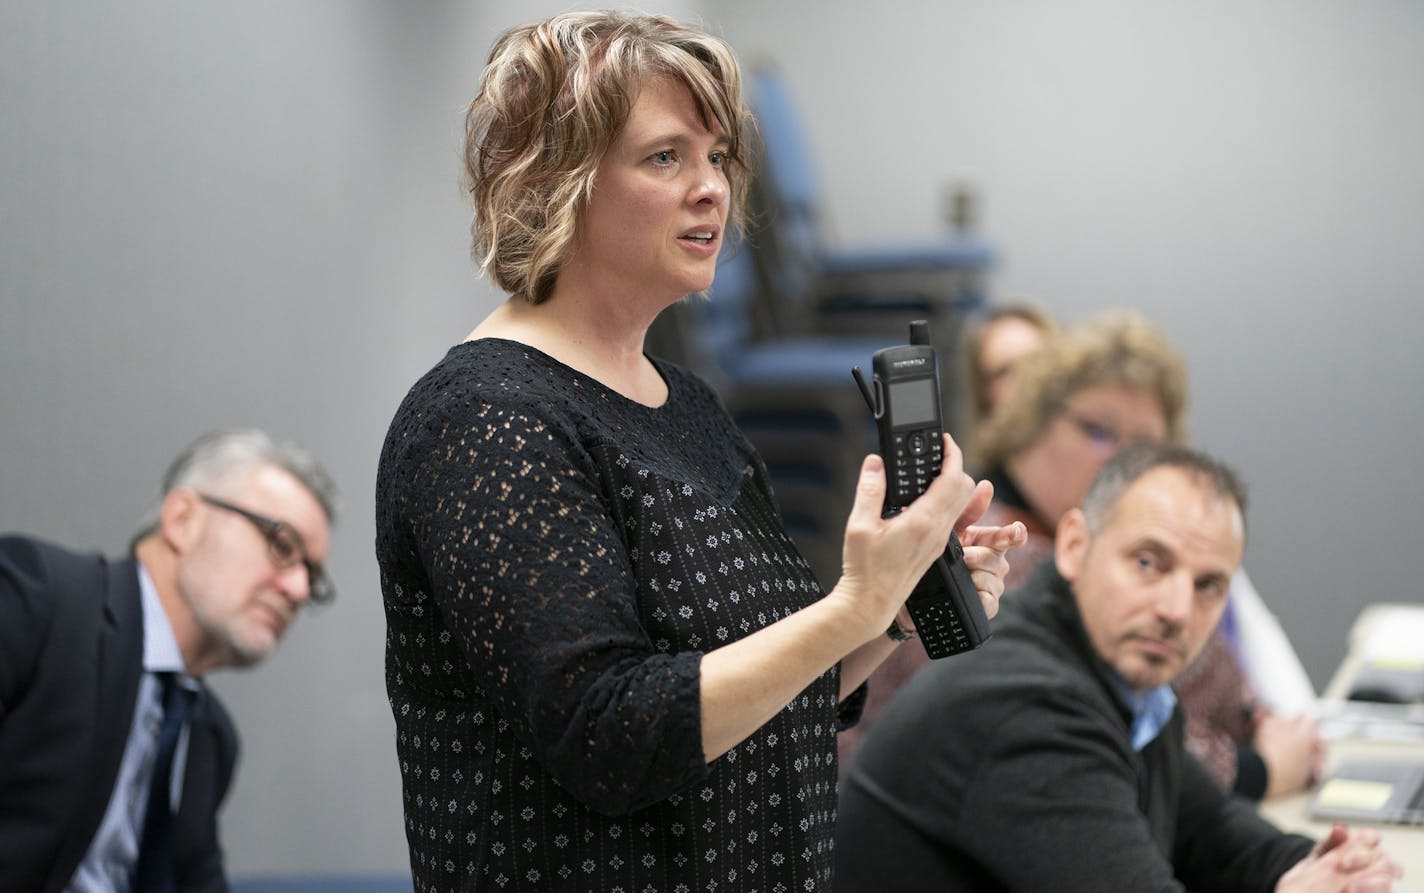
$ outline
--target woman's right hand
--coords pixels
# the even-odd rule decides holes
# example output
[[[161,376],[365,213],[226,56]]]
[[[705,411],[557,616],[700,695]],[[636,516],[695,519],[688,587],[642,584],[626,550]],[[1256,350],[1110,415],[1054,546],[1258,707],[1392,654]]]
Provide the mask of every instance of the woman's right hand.
[[[871,455],[864,461],[845,535],[842,577],[828,594],[809,605],[742,638],[705,652],[700,663],[700,693],[704,757],[710,762],[746,738],[831,667],[841,663],[876,637],[893,646],[883,635],[901,605],[934,559],[943,553],[956,520],[968,525],[983,514],[993,490],[987,483],[978,489],[963,471],[960,450],[947,436],[942,472],[923,495],[895,518],[881,519],[887,480],[881,458]],[[850,671],[857,683],[887,652],[883,647],[858,670]]]
[[[842,576],[827,598],[840,598],[864,625],[867,640],[883,633],[931,563],[943,553],[956,522],[963,515],[976,517],[986,509],[993,490],[987,483],[978,485],[964,472],[962,453],[951,437],[945,434],[942,470],[923,494],[892,518],[881,518],[887,484],[883,459],[872,453],[863,462],[844,538]]]

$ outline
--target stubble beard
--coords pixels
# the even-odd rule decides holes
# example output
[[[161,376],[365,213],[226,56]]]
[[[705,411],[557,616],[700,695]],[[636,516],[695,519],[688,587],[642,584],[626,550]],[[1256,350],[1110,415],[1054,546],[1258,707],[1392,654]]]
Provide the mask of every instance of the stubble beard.
[[[241,668],[247,668],[259,663],[274,651],[280,639],[280,634],[270,632],[272,640],[258,644],[243,634],[243,627],[255,623],[248,615],[249,602],[243,604],[235,613],[225,616],[213,610],[213,599],[208,597],[202,584],[180,570],[179,579],[180,593],[192,613],[196,625],[206,640],[205,650],[220,652],[219,665]]]

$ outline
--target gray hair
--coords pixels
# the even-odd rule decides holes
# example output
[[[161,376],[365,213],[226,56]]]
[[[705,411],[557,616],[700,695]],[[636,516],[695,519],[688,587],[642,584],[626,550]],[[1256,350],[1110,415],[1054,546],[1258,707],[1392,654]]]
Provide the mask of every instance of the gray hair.
[[[139,539],[156,530],[160,503],[173,490],[184,487],[201,489],[218,487],[235,476],[262,466],[274,466],[288,473],[307,489],[320,505],[329,523],[335,522],[338,498],[336,486],[328,473],[308,450],[292,442],[278,442],[259,429],[242,428],[215,431],[202,435],[181,452],[173,461],[163,477],[157,499],[135,540]]]
[[[1081,507],[1089,533],[1095,537],[1107,523],[1124,493],[1140,478],[1157,467],[1177,468],[1219,498],[1232,500],[1241,512],[1244,521],[1247,503],[1245,486],[1235,471],[1224,463],[1200,451],[1181,445],[1168,443],[1134,442],[1124,447],[1106,462],[1095,477],[1082,501]]]

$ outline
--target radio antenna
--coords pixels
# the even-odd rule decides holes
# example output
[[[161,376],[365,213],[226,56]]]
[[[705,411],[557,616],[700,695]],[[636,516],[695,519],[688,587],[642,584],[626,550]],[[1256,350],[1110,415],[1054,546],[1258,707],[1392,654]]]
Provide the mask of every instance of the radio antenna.
[[[862,373],[860,367],[857,365],[852,367],[851,372],[868,407],[873,417],[879,418],[876,412],[875,403],[871,392],[865,381]]]

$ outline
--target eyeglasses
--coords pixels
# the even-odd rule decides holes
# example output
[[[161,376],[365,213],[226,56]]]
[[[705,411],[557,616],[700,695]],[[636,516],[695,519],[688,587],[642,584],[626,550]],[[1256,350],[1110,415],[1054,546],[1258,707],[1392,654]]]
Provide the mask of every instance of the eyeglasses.
[[[269,518],[220,499],[199,492],[199,497],[209,505],[238,514],[254,525],[266,540],[272,562],[279,569],[286,569],[300,562],[307,572],[310,600],[316,603],[324,604],[334,600],[335,588],[322,565],[309,559],[300,533],[287,523]]]
[[[1084,435],[1099,452],[1109,455],[1117,450],[1123,443],[1123,437],[1110,425],[1078,412],[1070,407],[1064,407],[1063,416],[1074,425],[1080,433]]]
[[[1157,442],[1164,439],[1165,432],[1154,432],[1150,427],[1142,426],[1123,432],[1114,423],[1102,421],[1090,412],[1082,412],[1068,406],[1063,408],[1062,415],[1092,446],[1104,459],[1109,458],[1125,445],[1131,442]]]

